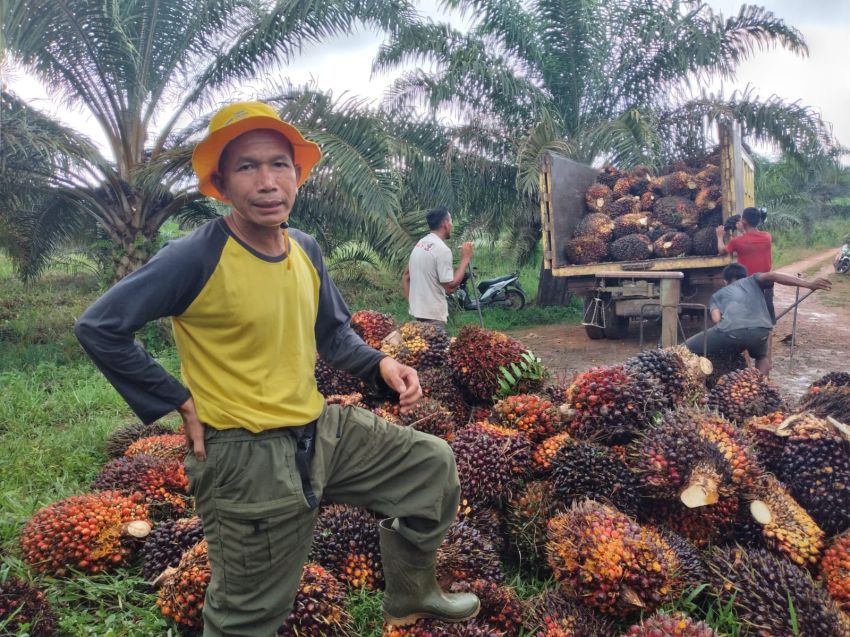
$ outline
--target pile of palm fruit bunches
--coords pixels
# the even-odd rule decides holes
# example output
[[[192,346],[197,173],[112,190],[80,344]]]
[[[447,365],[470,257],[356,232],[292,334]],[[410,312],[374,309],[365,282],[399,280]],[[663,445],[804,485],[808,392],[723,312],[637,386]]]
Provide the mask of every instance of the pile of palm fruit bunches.
[[[646,350],[618,365],[590,369],[559,385],[519,341],[500,333],[468,325],[452,340],[429,324],[409,323],[399,327],[386,315],[364,310],[351,321],[367,342],[418,368],[425,397],[410,413],[401,414],[393,398],[318,360],[318,385],[330,403],[368,408],[400,427],[412,427],[447,440],[454,451],[463,494],[457,517],[438,553],[437,575],[446,591],[474,591],[483,603],[476,619],[456,625],[423,618],[408,627],[382,627],[385,636],[565,637],[570,636],[721,636],[705,622],[719,609],[730,610],[742,628],[735,635],[833,637],[850,636],[850,416],[850,373],[832,373],[815,382],[794,407],[756,369],[742,369],[715,378],[710,363],[682,348]],[[37,583],[40,576],[59,578],[123,568],[137,569],[158,588],[158,607],[182,635],[198,634],[202,627],[202,606],[210,574],[201,522],[194,514],[180,460],[184,447],[182,434],[156,425],[135,425],[116,430],[105,443],[110,457],[88,492],[39,509],[20,531],[20,553]],[[278,634],[298,636],[355,635],[350,600],[381,591],[384,584],[376,521],[380,513],[324,501],[294,607]],[[0,615],[14,627],[28,625],[30,635],[55,635],[55,616],[42,592],[20,579],[9,578],[0,585]],[[522,597],[510,583],[524,582]]]
[[[573,238],[565,244],[565,255],[570,264],[587,264],[615,261],[639,261],[649,259],[697,255],[708,256],[717,254],[716,226],[723,224],[720,169],[718,156],[711,156],[701,161],[677,162],[665,170],[665,174],[654,176],[643,166],[624,173],[611,166],[604,168],[585,194],[585,213],[575,228]]]

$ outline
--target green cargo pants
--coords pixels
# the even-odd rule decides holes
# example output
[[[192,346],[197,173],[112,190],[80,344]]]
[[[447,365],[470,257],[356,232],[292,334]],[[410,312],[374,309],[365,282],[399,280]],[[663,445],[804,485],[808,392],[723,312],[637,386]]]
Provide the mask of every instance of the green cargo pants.
[[[400,518],[398,532],[423,551],[436,551],[456,515],[460,492],[453,453],[445,441],[412,429],[389,424],[367,411],[353,407],[328,406],[316,423],[314,448],[309,466],[309,481],[299,473],[295,460],[301,428],[283,428],[256,434],[240,429],[218,431],[208,427],[206,434],[207,459],[201,462],[190,453],[184,461],[190,490],[203,523],[212,575],[204,604],[204,637],[272,637],[289,614],[299,585],[302,568],[310,550],[318,510],[310,506],[304,492],[312,490],[315,499],[366,507],[386,517]]]

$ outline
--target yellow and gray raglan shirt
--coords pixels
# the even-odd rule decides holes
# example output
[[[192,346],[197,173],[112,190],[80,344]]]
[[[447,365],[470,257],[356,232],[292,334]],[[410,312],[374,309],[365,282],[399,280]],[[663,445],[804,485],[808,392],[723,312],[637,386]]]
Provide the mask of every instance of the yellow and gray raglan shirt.
[[[327,363],[371,382],[379,382],[378,365],[384,354],[366,345],[350,326],[350,313],[324,265],[319,246],[312,236],[290,229],[290,254],[271,258],[252,249],[232,234],[224,220],[218,218],[180,239],[168,243],[144,266],[118,283],[93,304],[77,321],[76,334],[88,354],[143,422],[151,422],[176,409],[192,396],[201,421],[217,429],[242,428],[256,432],[278,427],[303,425],[319,417],[325,402],[317,388],[314,372],[317,351]],[[167,372],[134,340],[134,333],[146,323],[162,317],[171,317],[185,387]]]

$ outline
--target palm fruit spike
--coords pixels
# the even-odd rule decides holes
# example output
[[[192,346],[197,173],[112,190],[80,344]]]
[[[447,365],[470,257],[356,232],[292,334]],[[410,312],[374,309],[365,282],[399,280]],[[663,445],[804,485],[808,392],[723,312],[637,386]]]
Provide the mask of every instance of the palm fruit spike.
[[[630,194],[632,187],[632,179],[628,176],[624,176],[616,181],[612,189],[613,195],[616,199]]]
[[[684,387],[684,396],[688,399],[700,398],[706,391],[706,383],[707,379],[713,372],[713,365],[709,359],[693,353],[684,345],[679,345],[667,349],[677,354],[684,364],[686,372]]]
[[[603,184],[595,183],[585,192],[585,203],[589,212],[599,212],[612,200],[613,196],[611,188]]]
[[[524,609],[523,605],[514,589],[506,585],[487,580],[471,580],[473,581],[456,582],[449,588],[452,593],[470,592],[478,596],[481,606],[475,620],[499,631],[499,634],[505,637],[517,637],[522,626]]]
[[[106,450],[108,457],[114,458],[123,456],[127,448],[136,441],[142,438],[173,433],[173,430],[157,422],[146,424],[139,422],[135,422],[122,427],[109,434],[106,443]]]
[[[821,417],[829,416],[843,423],[850,423],[850,386],[829,385],[814,388],[801,399],[800,406],[802,410],[810,411]]]
[[[337,394],[325,396],[325,401],[327,405],[338,405],[342,407],[354,406],[362,408],[368,408],[366,404],[363,400],[363,395],[358,392],[350,394]]]
[[[639,611],[652,612],[671,595],[679,591],[674,590],[675,574],[680,568],[678,563],[670,561],[672,554],[662,536],[651,527],[643,527],[626,515],[609,506],[592,501],[585,501],[566,513],[553,517],[548,524],[547,556],[549,565],[564,594],[575,598],[607,614],[622,617]]]
[[[806,510],[827,534],[834,535],[850,528],[850,433],[844,425],[829,417],[819,418],[808,412],[787,420],[775,430],[785,438],[782,455],[776,466],[777,477],[787,485],[792,495]]]
[[[600,173],[597,176],[595,181],[612,188],[618,179],[622,178],[623,173],[613,166],[609,165],[604,167]]]
[[[290,614],[276,634],[280,637],[346,637],[352,634],[352,619],[346,607],[347,598],[345,589],[335,577],[321,566],[314,563],[308,563],[303,567],[299,588]]]
[[[766,475],[758,479],[749,507],[751,515],[763,529],[764,541],[767,547],[784,555],[799,566],[811,567],[817,564],[824,545],[824,533],[804,509],[794,500],[781,483],[772,476]]]
[[[377,590],[383,586],[383,576],[378,534],[378,525],[374,518],[364,509],[344,504],[332,504],[322,508],[315,528],[311,559],[330,571],[341,582],[353,588],[364,588],[368,590]]]
[[[694,255],[703,256],[715,256],[717,253],[717,239],[715,229],[710,227],[705,227],[697,230],[692,239],[692,251]]]
[[[129,559],[137,547],[138,540],[147,536],[152,529],[142,493],[134,493],[126,497],[115,490],[70,497],[41,509],[27,522],[19,538],[24,560],[38,572],[58,577],[66,576],[69,568],[92,574],[127,565]]]
[[[682,232],[670,232],[663,235],[654,241],[653,248],[656,257],[673,257],[684,256],[691,253],[692,249],[692,240],[688,235]]]
[[[671,614],[660,612],[632,626],[624,633],[621,637],[722,637],[704,622],[695,620],[681,613],[675,613]]]
[[[362,393],[365,383],[360,379],[345,371],[336,369],[317,356],[315,371],[315,375],[319,392],[325,396],[336,395],[347,395],[355,393]]]
[[[476,526],[468,520],[453,523],[449,530],[443,543],[437,551],[437,576],[443,589],[447,589],[455,582],[481,579],[498,583],[504,582],[499,552],[491,540]]]
[[[695,197],[694,202],[701,216],[707,212],[711,211],[721,204],[722,200],[722,191],[719,185],[699,189]]]
[[[530,600],[528,606],[527,618],[525,623],[535,637],[596,637],[615,634],[612,621],[598,614],[592,609],[586,606],[577,604],[571,599],[566,598],[560,589],[547,589]]]
[[[500,367],[508,367],[512,363],[520,363],[525,349],[520,342],[504,334],[475,326],[469,325],[463,327],[449,347],[449,363],[456,380],[470,397],[477,401],[489,402],[499,389],[498,381],[501,377]]]
[[[685,363],[677,352],[670,349],[655,349],[651,350],[644,350],[626,361],[624,365],[629,372],[641,372],[658,382],[661,390],[661,397],[665,406],[671,408],[679,404],[685,396],[686,386],[688,379]]]
[[[613,237],[616,239],[633,234],[645,234],[649,231],[650,223],[650,218],[649,213],[641,212],[627,214],[617,217],[614,221]]]
[[[500,552],[504,549],[505,539],[503,532],[503,523],[502,516],[499,510],[493,507],[475,507],[467,499],[462,499],[459,505],[457,520],[459,522],[465,521],[479,530],[487,539],[491,541],[495,548]]]
[[[399,421],[402,426],[410,426],[417,430],[439,437],[450,442],[454,435],[454,421],[451,413],[439,402],[431,398],[422,398],[405,413],[399,415]]]
[[[203,625],[202,612],[206,592],[210,579],[210,568],[207,555],[208,547],[206,540],[202,540],[185,552],[175,569],[167,571],[163,576],[162,585],[158,593],[157,604],[161,613],[183,627],[190,629],[200,629]]]
[[[493,408],[493,412],[501,424],[526,434],[533,443],[538,443],[547,438],[560,432],[562,428],[559,415],[557,409],[550,400],[534,394],[520,394],[510,396],[496,403]]]
[[[628,372],[622,365],[591,369],[576,376],[567,392],[567,403],[561,408],[562,416],[567,419],[569,432],[578,437],[586,438],[599,437],[610,439],[622,436],[631,437],[647,425],[655,413],[661,409],[663,401],[654,382],[646,376]]]
[[[732,469],[731,478],[734,484],[746,487],[752,487],[756,479],[762,475],[763,471],[749,445],[749,440],[743,432],[722,417],[714,414],[697,410],[685,410],[678,413],[685,419],[691,418],[698,423],[701,437],[710,442],[716,447],[731,465]]]
[[[43,592],[16,578],[11,577],[0,583],[0,629],[4,635],[26,635],[30,637],[52,637],[58,634],[57,629],[56,618]]]
[[[433,324],[417,321],[413,321],[404,324],[398,329],[398,339],[395,333],[384,339],[380,349],[400,362],[417,368],[440,367],[446,364],[449,339],[444,330]]]
[[[850,386],[850,373],[846,372],[830,372],[821,377],[811,384],[809,390],[810,391],[814,388],[820,388],[828,386],[845,387]]]
[[[820,565],[820,579],[823,583],[827,591],[846,614],[850,615],[850,530],[833,539],[823,555]]]
[[[139,454],[145,454],[151,456],[182,462],[186,452],[186,436],[183,434],[166,434],[164,435],[152,436],[140,439],[131,444],[124,453],[127,457]]]
[[[649,259],[652,255],[652,243],[647,236],[640,234],[631,234],[620,238],[613,242],[610,246],[610,254],[615,261],[639,261]]]
[[[188,482],[182,463],[177,461],[143,454],[113,459],[104,466],[92,484],[92,489],[96,491],[115,490],[127,495],[137,491],[143,493],[150,512],[155,517],[166,518],[181,514],[186,509],[188,496],[187,492]]]
[[[510,498],[513,492],[531,471],[531,444],[527,437],[519,432],[481,421],[467,426],[457,431],[451,445],[455,456],[460,483],[463,496],[476,505],[497,504]]]
[[[566,258],[571,264],[582,265],[602,262],[607,259],[609,251],[609,246],[607,242],[596,237],[586,236],[582,236],[567,241],[565,245],[565,254]]]
[[[691,175],[683,170],[679,170],[665,176],[664,179],[664,194],[668,197],[692,197],[698,188],[698,184],[695,178]]]
[[[354,313],[351,318],[351,327],[367,344],[376,349],[380,349],[382,340],[397,328],[395,320],[388,314],[370,310],[361,310]]]
[[[385,625],[382,632],[382,637],[503,637],[503,632],[477,619],[458,623],[450,623],[435,619],[419,619],[413,625],[405,626],[397,626]]]
[[[535,474],[539,476],[546,476],[551,473],[553,466],[553,461],[558,451],[571,437],[568,432],[562,432],[546,439],[538,445],[533,452],[532,459],[532,469]]]
[[[785,423],[788,417],[784,411],[776,411],[764,416],[754,416],[744,421],[741,428],[753,443],[760,463],[768,470],[777,471],[787,437],[777,433],[777,429]]]
[[[678,580],[677,584],[681,589],[695,588],[705,583],[707,575],[702,557],[702,553],[694,543],[686,538],[666,528],[659,529],[672,556],[667,558],[673,563],[678,561],[679,567],[676,576]]]
[[[697,228],[699,219],[699,211],[694,203],[688,199],[678,196],[667,196],[658,199],[655,203],[653,210],[654,216],[666,225],[680,229]]]
[[[573,237],[580,237],[589,236],[606,242],[610,240],[614,229],[614,223],[611,218],[604,214],[600,213],[592,213],[584,216],[576,227]]]
[[[630,515],[637,515],[641,508],[642,500],[638,480],[623,461],[609,449],[600,445],[578,440],[572,439],[563,444],[553,460],[552,483],[555,494],[560,502],[568,506],[586,499],[607,503]]]
[[[611,218],[615,219],[627,214],[637,213],[641,213],[641,198],[633,196],[623,196],[607,204],[602,211]]]
[[[639,199],[640,203],[640,210],[642,211],[649,212],[653,211],[655,202],[657,200],[657,196],[650,190],[648,190],[642,194]]]
[[[708,398],[708,406],[717,410],[730,420],[740,423],[752,416],[762,416],[781,409],[783,405],[783,401],[776,388],[756,368],[748,368],[743,370],[732,372],[718,379]]]
[[[143,559],[143,574],[146,579],[153,581],[169,568],[176,568],[182,556],[185,552],[204,538],[202,522],[198,516],[176,520],[166,520],[156,526],[146,540],[141,552]]]
[[[652,522],[683,537],[701,549],[711,545],[731,540],[734,536],[740,513],[741,500],[736,494],[731,496],[723,496],[713,505],[694,508],[689,508],[680,502],[665,500],[657,500],[647,507]]]
[[[845,637],[850,634],[850,621],[822,588],[815,583],[808,572],[781,557],[762,549],[745,550],[739,547],[715,548],[710,555],[708,565],[712,575],[709,591],[718,597],[722,604],[730,607],[749,634],[765,637],[800,635],[823,637]]]
[[[452,372],[449,367],[439,367],[419,370],[419,379],[424,397],[433,399],[438,401],[451,413],[456,429],[468,424],[470,409],[464,399],[462,390],[454,383]]]
[[[560,507],[554,498],[552,484],[547,481],[532,481],[525,484],[510,501],[507,506],[506,522],[509,550],[521,568],[532,571],[536,570],[545,564],[546,529],[548,521]]]

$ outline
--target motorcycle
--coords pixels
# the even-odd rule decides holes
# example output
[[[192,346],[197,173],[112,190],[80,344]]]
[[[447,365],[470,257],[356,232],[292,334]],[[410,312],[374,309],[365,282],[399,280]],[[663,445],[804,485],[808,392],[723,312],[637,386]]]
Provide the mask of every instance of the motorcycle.
[[[850,269],[850,244],[845,244],[841,249],[836,257],[834,264],[835,271],[840,274],[847,273]]]
[[[456,290],[449,295],[458,305],[461,309],[470,311],[490,306],[500,306],[515,310],[521,310],[526,302],[525,295],[518,281],[518,273],[516,272],[500,277],[479,282],[477,288],[479,297],[477,301],[470,295],[468,285],[471,273],[467,272]]]

